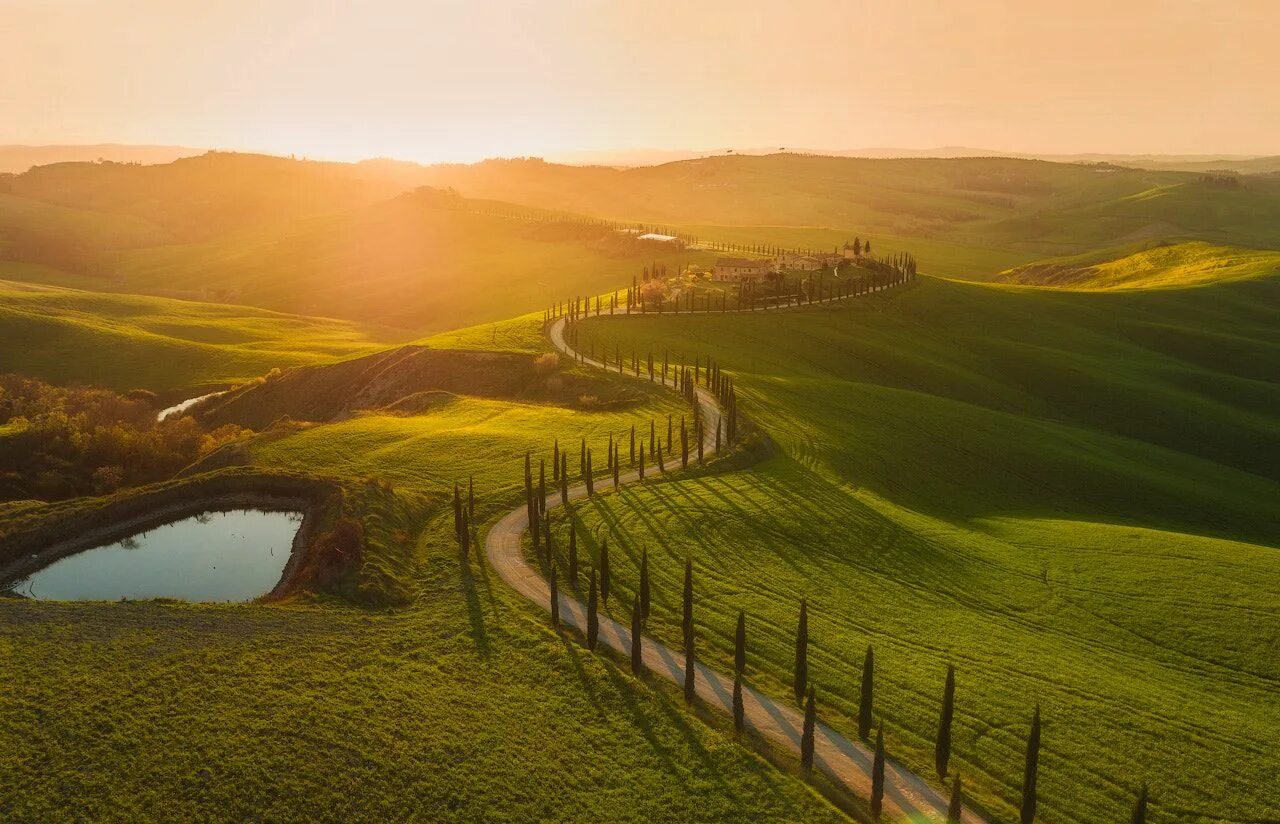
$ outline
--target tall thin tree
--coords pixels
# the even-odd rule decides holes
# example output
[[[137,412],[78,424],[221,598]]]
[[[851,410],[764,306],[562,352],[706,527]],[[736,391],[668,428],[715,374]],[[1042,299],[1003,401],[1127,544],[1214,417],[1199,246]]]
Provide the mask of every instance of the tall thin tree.
[[[946,779],[951,749],[951,730],[954,711],[955,672],[954,665],[949,665],[946,677],[935,750],[935,766],[939,778]]]
[[[744,727],[745,717],[741,674],[735,674],[732,702],[732,708],[735,730],[741,734]]]
[[[608,541],[606,536],[602,541],[599,554],[600,596],[602,603],[607,604],[609,598],[611,577],[609,560]]]
[[[960,774],[957,772],[954,777],[952,785],[948,810],[947,824],[962,824],[963,808],[962,787]]]
[[[793,682],[793,690],[797,701],[802,700],[808,685],[808,673],[807,656],[808,634],[807,603],[802,598],[797,628],[795,648],[795,658]]]
[[[589,649],[594,650],[596,646],[598,634],[598,613],[596,574],[593,568],[591,575],[587,607],[587,644]]]
[[[816,717],[815,695],[814,688],[810,685],[807,691],[801,741],[801,765],[806,774],[811,772],[813,768],[815,741]]]
[[[639,674],[643,668],[642,631],[643,622],[641,605],[638,596],[633,601],[631,628],[631,668],[633,673]]]
[[[643,549],[640,567],[639,587],[638,585],[642,621],[647,621],[650,609],[650,584],[649,571],[647,557],[647,549]]]
[[[859,736],[864,742],[869,738],[873,720],[874,670],[874,655],[873,648],[869,645],[865,655],[860,694],[859,713]]]
[[[557,574],[554,559],[551,563],[549,573],[550,597],[550,606],[551,618],[553,627],[559,628],[560,622],[558,593]]]
[[[691,559],[686,559],[683,593],[683,607],[682,624],[685,655],[684,692],[686,701],[693,701],[695,689],[693,604],[693,584]]]
[[[745,612],[740,610],[737,621],[735,636],[735,647],[734,668],[735,674],[740,675],[744,673],[746,662],[746,641]]]
[[[882,813],[884,790],[885,764],[885,752],[883,734],[883,722],[878,726],[873,762],[871,800],[871,811],[875,820],[879,820]]]

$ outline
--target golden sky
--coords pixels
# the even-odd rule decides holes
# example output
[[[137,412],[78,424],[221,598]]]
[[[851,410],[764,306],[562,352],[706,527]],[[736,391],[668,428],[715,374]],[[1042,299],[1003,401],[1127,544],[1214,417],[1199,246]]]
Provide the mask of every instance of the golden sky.
[[[1280,153],[1280,0],[780,0],[648,0],[640,3],[599,0],[373,0],[346,2],[287,0],[0,0],[0,143],[170,143],[349,159],[381,155],[428,161],[639,147],[712,149],[780,146],[837,149],[882,146],[921,148],[951,145],[1034,152]]]

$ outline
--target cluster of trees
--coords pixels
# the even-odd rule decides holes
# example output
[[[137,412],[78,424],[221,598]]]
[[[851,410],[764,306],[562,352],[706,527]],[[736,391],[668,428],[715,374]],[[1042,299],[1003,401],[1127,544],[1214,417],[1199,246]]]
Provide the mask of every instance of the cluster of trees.
[[[1240,177],[1234,173],[1230,172],[1214,172],[1202,175],[1199,179],[1200,183],[1207,185],[1223,188],[1237,189],[1241,187],[1242,183]]]
[[[453,501],[455,536],[459,546],[459,550],[464,563],[469,555],[470,548],[474,542],[474,535],[475,515],[474,478],[470,477],[468,481],[466,500],[464,504],[460,486],[455,482],[453,494]],[[528,471],[526,466],[526,483],[528,480]]]
[[[157,422],[154,394],[142,390],[123,395],[103,389],[53,386],[32,378],[9,374],[0,376],[0,500],[26,499],[60,500],[90,494],[108,494],[119,489],[165,480],[215,449],[244,437],[248,432],[234,423],[207,430],[186,415]]]
[[[862,274],[842,275],[824,270],[797,277],[777,273],[764,282],[740,282],[736,291],[716,288],[684,288],[669,295],[664,285],[665,267],[646,268],[640,280],[634,279],[632,286],[605,296],[574,296],[543,309],[544,323],[565,316],[571,323],[586,317],[638,313],[642,314],[735,312],[836,301],[866,294],[914,279],[918,274],[918,263],[912,254],[902,253],[877,258],[861,257],[857,265]]]

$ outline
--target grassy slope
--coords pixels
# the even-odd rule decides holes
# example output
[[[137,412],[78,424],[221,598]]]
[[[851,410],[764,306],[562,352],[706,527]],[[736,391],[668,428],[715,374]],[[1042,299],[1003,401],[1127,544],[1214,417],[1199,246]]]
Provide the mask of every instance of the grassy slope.
[[[377,345],[371,332],[349,323],[279,314],[255,309],[128,295],[116,295],[0,281],[0,337],[13,344],[0,348],[0,371],[23,373],[58,383],[81,382],[122,390],[137,388],[161,390],[236,382],[259,375],[273,368],[313,363],[370,350]],[[0,275],[24,275],[9,264],[0,264]]]
[[[239,234],[207,244],[175,246],[120,253],[112,262],[126,289],[197,296],[211,293],[229,301],[297,313],[370,320],[427,333],[499,320],[538,309],[553,296],[600,293],[627,281],[645,265],[709,259],[707,252],[676,254],[653,245],[628,242],[604,230],[570,224],[547,224],[456,211],[431,196],[410,195],[371,208],[307,221],[282,234]]]
[[[260,464],[307,470],[357,482],[372,475],[389,480],[403,506],[380,509],[379,537],[365,580],[392,580],[417,594],[412,606],[397,613],[369,614],[329,601],[281,606],[204,607],[156,604],[73,605],[0,603],[0,753],[0,817],[26,818],[56,814],[127,819],[199,815],[284,820],[443,818],[466,820],[838,820],[841,816],[794,777],[778,772],[719,732],[693,719],[669,692],[640,687],[619,669],[551,632],[543,612],[495,583],[475,558],[462,573],[453,541],[448,498],[455,480],[477,479],[477,519],[488,521],[519,503],[522,453],[587,435],[603,455],[606,435],[674,408],[669,397],[653,397],[640,408],[604,413],[575,412],[560,407],[458,398],[420,416],[365,415],[347,421],[264,438],[253,453]]]
[[[1280,252],[1266,251],[1219,246],[1203,242],[1187,242],[1139,250],[1129,254],[1095,253],[1069,258],[1045,261],[1014,268],[1001,275],[1001,281],[1020,284],[1060,286],[1077,289],[1135,289],[1195,286],[1229,280],[1262,276],[1280,273]]]
[[[827,721],[854,730],[861,651],[874,642],[879,663],[877,709],[889,730],[891,749],[925,772],[930,769],[938,699],[946,663],[959,667],[956,763],[979,798],[1008,821],[1021,779],[1021,752],[1032,703],[1040,701],[1046,712],[1041,821],[1080,823],[1123,818],[1136,785],[1148,779],[1156,789],[1156,820],[1271,820],[1280,812],[1275,741],[1280,725],[1273,694],[1280,679],[1275,647],[1280,631],[1274,502],[1280,498],[1279,368],[1280,280],[1271,277],[1194,290],[1093,294],[973,286],[925,280],[906,291],[852,306],[768,317],[655,319],[586,323],[582,335],[715,356],[737,373],[745,409],[777,439],[781,454],[751,471],[657,486],[601,499],[583,514],[591,530],[610,536],[624,600],[629,597],[639,551],[647,547],[655,576],[659,631],[676,640],[680,567],[686,553],[694,559],[699,590],[699,629],[709,657],[727,660],[737,608],[750,613],[754,680],[780,696],[788,691],[796,604],[805,596],[811,605],[811,665]]]

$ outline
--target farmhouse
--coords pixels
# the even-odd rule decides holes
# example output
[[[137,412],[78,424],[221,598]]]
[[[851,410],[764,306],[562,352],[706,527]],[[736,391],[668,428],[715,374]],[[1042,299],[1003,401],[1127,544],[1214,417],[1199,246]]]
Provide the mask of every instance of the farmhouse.
[[[760,282],[767,278],[774,266],[771,261],[764,259],[730,258],[719,258],[715,265],[712,276],[713,281],[726,282]]]

